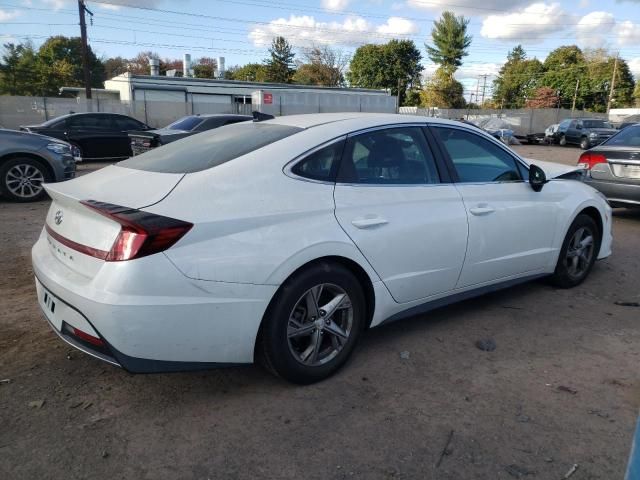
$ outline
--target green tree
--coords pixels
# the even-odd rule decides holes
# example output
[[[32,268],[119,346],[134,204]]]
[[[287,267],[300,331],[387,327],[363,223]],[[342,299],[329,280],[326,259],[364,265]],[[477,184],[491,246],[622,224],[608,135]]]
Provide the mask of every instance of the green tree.
[[[265,82],[267,78],[267,67],[264,65],[256,63],[250,63],[240,67],[232,67],[227,71],[231,77],[232,80],[244,81]]]
[[[585,101],[585,108],[598,112],[605,112],[607,107],[613,74],[615,68],[615,79],[612,103],[612,108],[621,108],[633,106],[633,96],[634,80],[626,61],[611,54],[602,48],[585,52],[586,68],[582,79],[588,90],[588,95]]]
[[[439,20],[435,21],[431,34],[433,45],[425,44],[428,56],[435,63],[439,65],[443,70],[451,75],[462,65],[462,58],[468,54],[468,48],[472,41],[472,36],[467,34],[467,27],[470,21],[462,16],[457,17],[452,11],[445,11]]]
[[[635,101],[635,105],[636,107],[640,107],[640,81],[639,79],[636,83],[633,95]]]
[[[498,75],[493,84],[493,99],[496,104],[500,105],[504,108],[522,108],[525,104],[527,98],[532,98],[540,77],[544,70],[542,63],[536,59],[527,59],[526,53],[520,44],[511,50],[507,55],[507,62],[502,66]]]
[[[422,56],[412,40],[392,40],[385,44],[379,45],[369,44],[359,47],[353,55],[346,77],[351,87],[358,87],[380,89],[389,89],[392,95],[399,95],[400,105],[405,105],[406,92],[421,87],[420,77],[423,67],[420,62]]]
[[[585,81],[586,63],[584,54],[580,48],[574,45],[558,47],[549,54],[543,63],[544,73],[539,80],[538,85],[552,88],[559,93],[559,101],[560,105],[566,108],[571,108],[575,91],[578,84],[578,90],[576,98],[576,106],[579,108],[588,108],[589,102],[589,87]]]
[[[120,56],[109,58],[103,61],[105,70],[105,78],[110,79],[118,75],[125,73],[129,70],[129,60],[124,58]]]
[[[30,96],[38,93],[37,88],[36,68],[37,56],[36,52],[30,43],[17,44],[9,43],[3,44],[4,52],[0,61],[0,94],[4,94]]]
[[[290,83],[295,72],[294,65],[294,59],[295,55],[293,51],[292,47],[284,37],[278,36],[273,39],[272,44],[269,50],[270,54],[270,58],[265,61],[266,70],[267,70],[266,80],[270,82],[283,83]]]
[[[81,39],[77,37],[54,36],[47,39],[39,49],[37,55],[37,63],[36,68],[38,76],[38,85],[39,93],[43,95],[57,95],[61,86],[84,86]],[[87,54],[88,58],[91,87],[102,88],[105,77],[105,70],[102,61],[98,59],[89,46]]]

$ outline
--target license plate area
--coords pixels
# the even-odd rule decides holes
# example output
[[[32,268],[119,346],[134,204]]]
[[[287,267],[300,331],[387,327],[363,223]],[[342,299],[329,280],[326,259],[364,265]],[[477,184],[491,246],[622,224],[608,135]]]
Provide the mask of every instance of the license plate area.
[[[613,164],[613,173],[618,177],[634,179],[640,179],[640,165],[620,164]]]

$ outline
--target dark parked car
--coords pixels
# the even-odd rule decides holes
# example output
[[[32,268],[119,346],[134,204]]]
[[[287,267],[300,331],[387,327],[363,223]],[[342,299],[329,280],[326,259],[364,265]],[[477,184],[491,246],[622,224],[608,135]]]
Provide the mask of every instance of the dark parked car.
[[[130,132],[129,135],[132,151],[134,155],[139,154],[156,147],[170,143],[176,140],[208,130],[214,129],[225,125],[252,120],[253,117],[244,115],[222,114],[200,114],[186,116],[161,129],[138,132]]]
[[[67,180],[75,177],[76,161],[80,160],[78,150],[70,144],[51,137],[12,130],[0,129],[0,193],[7,199],[21,202],[34,201],[43,198],[45,193],[42,183]]]
[[[618,132],[608,121],[596,118],[576,118],[574,119],[565,119],[559,125],[555,135],[556,142],[562,145],[575,144],[580,146],[584,150],[600,144]]]
[[[78,147],[83,158],[89,160],[111,160],[127,158],[132,155],[128,133],[130,131],[148,130],[150,127],[135,119],[124,115],[108,113],[75,113],[58,117],[38,125],[21,126],[20,130],[35,133],[39,133],[64,140]]]
[[[613,207],[631,207],[640,208],[640,122],[622,130],[602,144],[582,154],[578,162],[587,169],[585,182],[602,192],[608,199]]]

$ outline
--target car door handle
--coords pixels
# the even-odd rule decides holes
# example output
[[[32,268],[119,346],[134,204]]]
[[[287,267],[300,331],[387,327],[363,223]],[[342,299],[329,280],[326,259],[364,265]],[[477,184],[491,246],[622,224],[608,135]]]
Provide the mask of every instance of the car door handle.
[[[388,223],[386,219],[379,217],[370,217],[366,218],[359,218],[355,219],[351,222],[354,227],[361,229],[372,228],[372,227],[384,225]]]
[[[479,205],[476,207],[470,208],[470,212],[474,215],[478,216],[490,214],[494,212],[495,210],[491,207],[485,204],[483,205]]]

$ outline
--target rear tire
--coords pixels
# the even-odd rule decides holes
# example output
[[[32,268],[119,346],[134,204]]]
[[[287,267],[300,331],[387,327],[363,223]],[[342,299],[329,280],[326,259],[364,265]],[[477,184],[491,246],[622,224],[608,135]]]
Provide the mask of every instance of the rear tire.
[[[27,157],[14,158],[0,164],[0,193],[9,200],[16,202],[28,202],[41,200],[47,195],[41,183],[48,182],[52,180],[51,176],[44,164],[34,159]]]
[[[583,282],[589,274],[597,257],[600,247],[601,235],[595,221],[589,216],[585,214],[579,214],[569,228],[561,249],[555,271],[550,279],[552,284],[560,288],[572,288]]]
[[[294,383],[309,384],[325,379],[337,371],[350,357],[365,326],[366,310],[364,294],[356,277],[346,268],[338,264],[323,262],[295,274],[284,283],[269,307],[263,323],[259,348],[263,365],[274,374]]]

